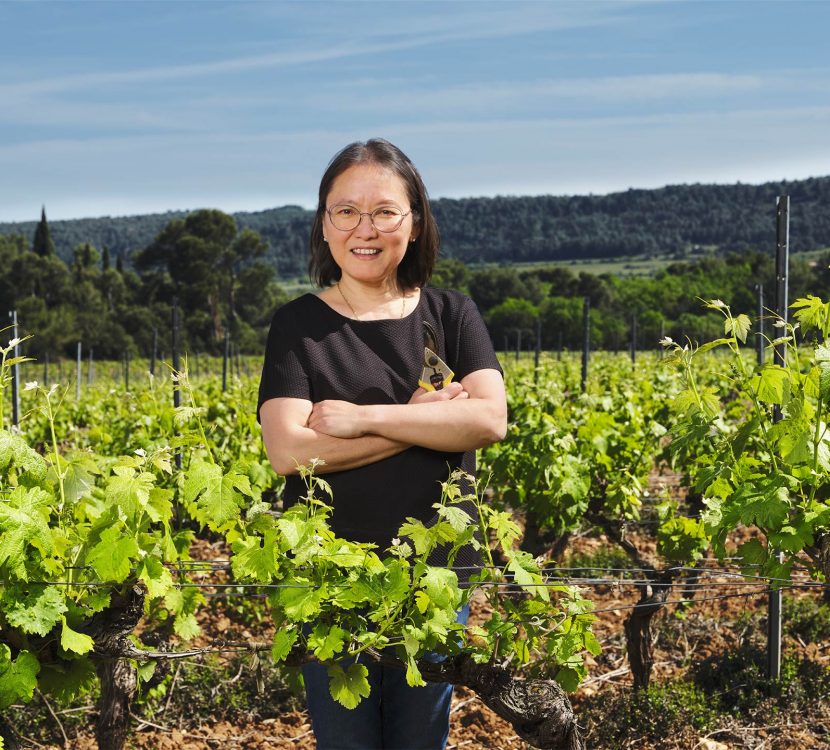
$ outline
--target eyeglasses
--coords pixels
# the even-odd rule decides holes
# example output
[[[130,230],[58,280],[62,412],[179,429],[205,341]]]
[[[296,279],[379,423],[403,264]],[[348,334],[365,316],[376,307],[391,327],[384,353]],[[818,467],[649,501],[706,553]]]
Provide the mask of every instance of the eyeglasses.
[[[364,215],[369,217],[371,223],[377,231],[386,233],[395,231],[401,226],[405,217],[412,213],[411,209],[405,213],[399,209],[391,206],[378,208],[371,212],[360,212],[355,207],[345,204],[340,204],[326,209],[335,228],[342,231],[352,231],[358,227]]]

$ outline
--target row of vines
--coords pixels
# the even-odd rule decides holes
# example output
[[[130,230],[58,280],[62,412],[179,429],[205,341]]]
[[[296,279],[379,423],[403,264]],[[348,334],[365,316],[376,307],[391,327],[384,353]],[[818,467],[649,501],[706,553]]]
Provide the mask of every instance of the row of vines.
[[[830,447],[825,411],[830,400],[830,305],[810,297],[794,303],[796,324],[772,328],[789,353],[784,364],[753,364],[750,319],[716,300],[707,304],[724,322],[724,337],[701,346],[664,340],[664,357],[641,357],[635,369],[624,356],[595,356],[587,389],[582,393],[578,361],[545,359],[535,372],[530,362],[506,363],[510,414],[507,438],[480,455],[480,476],[489,478],[467,499],[450,480],[432,526],[409,518],[388,551],[339,539],[329,531],[328,487],[313,465],[304,469],[308,500],[280,513],[281,480],[268,466],[255,417],[255,379],[236,379],[226,393],[211,377],[193,383],[185,370],[135,383],[130,392],[99,380],[77,401],[65,386],[25,384],[21,426],[0,425],[0,712],[45,694],[58,705],[87,692],[97,696],[96,737],[100,748],[123,748],[129,734],[133,701],[170,686],[170,664],[205,652],[238,650],[275,661],[288,673],[312,658],[328,665],[332,696],[353,707],[369,693],[365,664],[372,660],[399,663],[412,686],[440,680],[468,686],[532,747],[577,748],[584,746],[567,693],[575,691],[586,674],[585,660],[600,653],[590,599],[561,563],[574,538],[592,528],[627,556],[638,582],[639,600],[628,612],[623,626],[635,688],[648,687],[652,670],[652,617],[670,602],[690,602],[707,564],[739,558],[745,578],[785,586],[804,571],[820,582],[830,573]],[[199,615],[217,586],[266,595],[274,636],[267,641],[204,642]],[[677,474],[685,497],[649,495],[649,476],[658,470]],[[477,596],[486,599],[488,617],[466,629],[456,623],[456,611]],[[15,341],[2,351],[2,415],[6,413]],[[472,576],[454,561],[458,552],[472,544],[485,562]],[[217,543],[228,553],[213,561],[193,559],[198,539]],[[657,549],[644,549],[629,532],[645,522],[656,528]],[[0,718],[3,748],[19,746],[15,728]],[[445,568],[428,564],[438,549],[450,562]],[[183,405],[173,408],[170,388],[179,389]],[[437,663],[422,657],[435,650],[447,658]],[[218,577],[205,580],[205,565]]]

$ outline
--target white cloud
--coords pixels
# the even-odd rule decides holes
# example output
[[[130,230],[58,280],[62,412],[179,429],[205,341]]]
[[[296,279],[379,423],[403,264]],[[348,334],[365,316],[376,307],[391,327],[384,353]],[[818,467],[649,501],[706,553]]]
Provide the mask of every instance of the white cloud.
[[[553,11],[544,3],[523,4],[524,11],[519,13],[519,3],[511,7],[479,6],[473,14],[469,14],[470,4],[460,4],[465,12],[450,14],[425,14],[419,19],[406,21],[403,34],[400,20],[382,15],[375,19],[390,24],[389,30],[398,32],[393,41],[378,42],[385,35],[374,32],[368,52],[373,55],[453,42],[491,39],[572,28],[577,26],[608,25],[618,22],[618,18],[608,13],[608,9],[625,7],[625,3],[597,3],[566,4]],[[0,84],[0,97],[62,92],[72,89],[92,89],[115,85],[149,83],[205,77],[263,69],[287,67],[367,55],[367,45],[365,39],[341,44],[332,44],[322,39],[309,38],[310,46],[261,54],[194,63],[164,65],[117,71],[100,71]]]
[[[473,109],[492,113],[500,108],[520,107],[524,110],[542,111],[553,106],[560,108],[565,103],[583,103],[605,107],[656,101],[670,101],[676,107],[679,99],[686,106],[693,99],[721,99],[741,93],[772,92],[785,89],[791,93],[800,88],[799,83],[779,75],[735,74],[708,72],[677,73],[550,79],[512,82],[504,81],[448,86],[433,85],[419,89],[415,86],[396,88],[390,93],[381,79],[375,82],[376,89],[384,92],[382,96],[356,98],[352,87],[342,93],[325,88],[322,92],[313,92],[301,97],[304,107],[351,112],[409,110],[424,113],[453,111],[464,112]],[[801,85],[811,87],[812,81],[803,81]]]
[[[830,107],[800,107],[602,117],[471,120],[456,119],[415,124],[402,121],[387,124],[381,133],[402,147],[418,165],[433,197],[508,194],[564,194],[597,193],[686,182],[755,182],[830,174]],[[50,218],[130,214],[207,206],[230,210],[255,210],[287,203],[313,205],[317,183],[329,157],[347,142],[379,134],[355,127],[327,128],[249,135],[159,135],[136,138],[105,138],[35,142],[19,147],[0,147],[7,177],[0,186],[1,221],[34,218],[45,201]],[[26,175],[26,189],[18,175]]]

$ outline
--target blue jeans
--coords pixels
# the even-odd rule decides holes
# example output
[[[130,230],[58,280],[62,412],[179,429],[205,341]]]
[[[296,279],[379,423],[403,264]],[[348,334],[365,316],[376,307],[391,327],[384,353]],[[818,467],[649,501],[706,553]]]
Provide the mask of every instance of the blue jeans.
[[[453,688],[451,684],[429,683],[424,687],[411,687],[406,683],[405,669],[381,665],[364,660],[363,664],[367,667],[371,694],[354,709],[346,708],[331,698],[326,667],[314,661],[302,667],[309,712],[318,750],[444,750],[449,732],[449,717]],[[459,613],[458,622],[466,623],[470,608],[465,607]],[[424,659],[438,663],[443,657],[431,652]]]

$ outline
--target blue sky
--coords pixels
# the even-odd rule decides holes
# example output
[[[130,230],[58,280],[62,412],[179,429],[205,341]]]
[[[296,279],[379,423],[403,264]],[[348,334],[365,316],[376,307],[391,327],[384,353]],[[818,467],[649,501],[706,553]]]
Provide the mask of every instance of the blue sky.
[[[598,193],[687,182],[757,182],[830,174],[830,2],[654,2],[542,2],[178,2],[16,2],[0,1],[0,221],[35,220],[43,203],[52,219],[213,207],[228,211],[257,210],[285,204],[314,205],[319,177],[332,154],[350,141],[382,135],[399,145],[417,164],[433,197]]]

